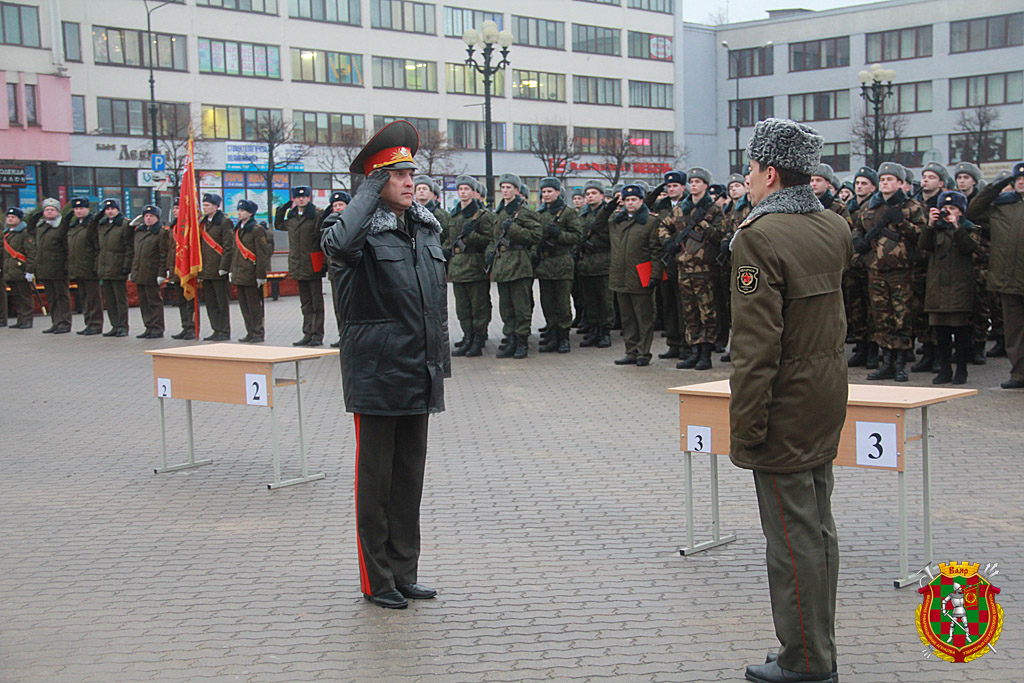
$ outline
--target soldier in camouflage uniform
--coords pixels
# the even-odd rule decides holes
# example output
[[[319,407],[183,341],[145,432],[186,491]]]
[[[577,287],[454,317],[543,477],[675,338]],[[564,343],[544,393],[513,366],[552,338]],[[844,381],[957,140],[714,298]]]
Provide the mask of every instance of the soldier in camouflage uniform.
[[[848,360],[848,367],[865,367],[873,370],[878,368],[878,347],[874,340],[874,325],[869,306],[867,263],[867,257],[855,251],[850,266],[843,274],[843,284],[844,302],[847,320],[847,336],[854,342],[854,353]],[[877,190],[878,176],[874,169],[865,166],[859,169],[854,180],[854,197],[846,204],[852,225],[861,211],[866,208]]]
[[[539,280],[541,304],[549,332],[548,342],[539,348],[540,352],[568,353],[570,349],[569,336],[572,320],[570,296],[574,272],[573,251],[582,239],[579,215],[575,208],[567,205],[561,195],[561,182],[555,177],[545,177],[540,182],[542,205],[537,214],[544,229],[542,239],[535,249],[535,277]]]
[[[714,270],[724,232],[724,214],[707,192],[711,177],[710,172],[700,167],[694,167],[687,172],[690,195],[682,203],[680,217],[663,219],[659,227],[659,234],[665,253],[666,260],[675,260],[678,270],[679,297],[685,332],[685,342],[690,351],[677,364],[677,368],[704,370],[712,368],[711,355],[715,340],[717,313],[715,302],[715,288],[716,276]]]
[[[589,335],[589,323],[585,320],[584,311],[584,303],[582,293],[580,286],[580,278],[578,268],[574,273],[571,294],[575,314],[571,326],[574,328],[579,328],[578,334]],[[581,214],[586,206],[586,200],[583,188],[574,188],[572,192],[572,206]]]
[[[657,286],[658,294],[657,303],[664,329],[668,349],[657,356],[663,359],[682,358],[682,348],[685,342],[678,291],[678,269],[675,261],[670,259],[665,265],[665,273],[668,279],[663,281]],[[687,175],[682,171],[674,170],[664,174],[664,182],[647,194],[645,201],[652,215],[656,215],[660,221],[672,220],[676,221],[682,219],[682,205],[686,195]],[[666,194],[665,198],[657,199],[663,190]]]
[[[820,163],[815,174],[812,174],[810,184],[816,196],[822,204],[824,208],[829,209],[841,216],[850,224],[851,222],[847,206],[832,193],[832,183],[835,175],[831,165],[824,163]]]
[[[491,318],[490,282],[485,267],[485,253],[495,233],[499,219],[474,197],[475,180],[467,176],[460,176],[455,179],[460,202],[454,207],[448,223],[448,241],[444,243],[446,256],[449,260],[449,279],[453,284],[456,312],[464,337],[452,356],[480,357],[487,338],[487,331]]]
[[[543,229],[537,214],[525,204],[525,198],[518,193],[523,183],[516,174],[504,173],[499,178],[502,200],[495,211],[498,222],[485,258],[492,280],[498,283],[499,312],[511,336],[507,345],[499,350],[497,357],[522,359],[528,356],[528,340],[532,324],[533,299],[532,294],[533,270],[530,255],[531,250],[541,240]]]
[[[904,167],[892,162],[885,162],[878,169],[879,190],[856,216],[854,224],[854,248],[858,253],[866,254],[871,312],[874,317],[875,339],[882,351],[882,361],[878,370],[868,375],[869,380],[895,379],[900,382],[908,381],[905,365],[912,355],[914,306],[916,302],[912,289],[912,269],[919,252],[916,244],[922,228],[927,222],[927,216],[922,205],[905,194],[900,187],[906,176]]]
[[[715,341],[728,343],[731,326],[731,261],[730,256],[731,242],[736,230],[746,219],[752,208],[747,192],[745,174],[731,174],[727,183],[727,190],[730,200],[724,209],[724,234],[719,249],[719,255],[716,261],[722,266],[718,287],[724,294],[724,303],[719,310],[718,332]],[[731,362],[731,354],[727,351],[720,358],[720,362]],[[749,174],[749,166],[744,169]]]
[[[584,187],[584,196],[586,203],[581,213],[581,226],[582,240],[577,249],[578,258],[577,270],[584,307],[584,318],[590,325],[590,330],[579,346],[605,348],[611,347],[610,330],[613,324],[613,309],[609,284],[610,243],[607,222],[599,224],[596,217],[606,204],[602,184],[596,181],[588,181]]]

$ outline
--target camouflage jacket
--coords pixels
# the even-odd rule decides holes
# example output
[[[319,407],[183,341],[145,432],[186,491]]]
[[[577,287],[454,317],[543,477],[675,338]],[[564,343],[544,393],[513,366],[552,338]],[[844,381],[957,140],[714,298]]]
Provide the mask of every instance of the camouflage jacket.
[[[541,240],[543,232],[542,225],[536,212],[526,206],[522,197],[517,197],[507,205],[502,201],[495,212],[498,222],[488,248],[489,256],[493,253],[493,264],[491,272],[491,279],[496,282],[504,282],[533,277],[533,269],[529,251]]]
[[[695,205],[690,196],[673,208],[672,214],[660,222],[658,233],[662,245],[667,252],[677,244],[679,248],[675,259],[680,273],[706,273],[717,269],[716,259],[719,253],[719,246],[724,234],[724,215],[722,209],[715,204],[710,195],[706,194]]]
[[[927,216],[922,205],[899,190],[887,200],[879,193],[874,194],[868,204],[858,212],[853,225],[853,240],[866,239],[870,244],[870,250],[864,254],[867,269],[881,272],[909,269],[920,259],[918,240],[921,230],[927,223]]]
[[[846,204],[834,196],[828,191],[818,198],[824,208],[829,209],[845,219],[852,229],[852,222],[849,210]]]
[[[449,262],[448,273],[450,281],[460,283],[487,280],[488,276],[485,270],[485,252],[493,238],[498,222],[497,216],[477,200],[472,200],[465,208],[458,204],[450,218],[446,221],[447,229],[443,229],[442,233],[447,235],[447,240],[443,243]]]
[[[598,213],[605,208],[607,202],[603,201],[595,209],[586,204],[580,214],[582,239],[578,248],[579,259],[577,265],[579,275],[587,277],[600,276],[607,276],[609,272],[610,254],[610,241],[607,221],[600,223],[597,219]]]
[[[543,204],[537,215],[543,228],[542,238],[535,249],[536,257],[535,278],[548,280],[572,280],[574,273],[573,249],[579,244],[582,238],[579,214],[574,207],[568,206],[559,198],[551,204]]]

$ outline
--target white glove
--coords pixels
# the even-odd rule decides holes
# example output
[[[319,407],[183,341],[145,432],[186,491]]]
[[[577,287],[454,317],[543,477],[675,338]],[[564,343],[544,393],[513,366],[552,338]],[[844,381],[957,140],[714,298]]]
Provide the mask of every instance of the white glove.
[[[33,283],[35,280],[34,274],[32,273],[25,273],[25,278],[28,282]]]
[[[133,227],[136,227],[142,223],[143,219],[143,215],[141,214],[131,220],[129,224]]]
[[[265,284],[267,280],[264,278],[257,278],[256,280],[257,284],[259,287],[263,287]]]
[[[133,282],[133,284],[136,280],[135,281],[135,276],[130,274],[128,277],[128,281]]]
[[[227,275],[228,273],[228,271],[224,270],[218,270],[218,274],[221,276]]]
[[[167,280],[166,278],[159,276],[157,276],[156,281],[158,286],[164,284]]]

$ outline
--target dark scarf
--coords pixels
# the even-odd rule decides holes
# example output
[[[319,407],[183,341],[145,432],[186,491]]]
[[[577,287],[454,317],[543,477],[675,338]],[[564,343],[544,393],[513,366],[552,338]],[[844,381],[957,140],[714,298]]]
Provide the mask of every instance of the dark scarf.
[[[544,204],[538,213],[542,213],[546,212],[554,214],[558,213],[562,209],[566,206],[565,201],[560,197],[550,204]]]
[[[287,218],[292,218],[298,215],[311,220],[315,219],[316,215],[316,208],[311,201],[301,211],[301,215],[299,209],[296,205],[290,208],[287,214]]]
[[[506,205],[503,199],[499,205],[497,211],[499,212],[503,210],[510,215],[514,215],[524,201],[523,197],[521,195],[514,198],[511,202]]]
[[[630,218],[629,212],[624,209],[614,218],[615,222],[620,223],[627,221],[631,218],[635,222],[642,225],[647,223],[650,215],[650,212],[646,205],[642,205]]]
[[[476,199],[472,199],[464,208],[461,206],[461,202],[453,208],[452,217],[456,217],[461,213],[464,218],[471,219],[482,207],[482,203]]]
[[[596,208],[593,208],[588,204],[584,206],[580,213],[581,217],[586,217],[592,213],[596,213],[602,210],[605,206],[607,202],[603,200]]]
[[[886,203],[890,206],[897,208],[901,207],[908,199],[903,190],[899,189],[886,201],[881,192],[877,192],[872,196],[868,205],[868,209],[874,209],[879,207]]]

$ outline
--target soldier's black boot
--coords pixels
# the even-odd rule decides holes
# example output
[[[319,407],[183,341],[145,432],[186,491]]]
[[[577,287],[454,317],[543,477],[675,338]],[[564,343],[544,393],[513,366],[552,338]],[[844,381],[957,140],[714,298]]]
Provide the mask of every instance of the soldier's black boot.
[[[967,367],[971,349],[972,342],[970,338],[970,328],[965,326],[956,330],[956,370],[951,383],[958,386],[966,383],[968,374]]]
[[[461,340],[457,341],[453,344],[454,348],[460,348],[465,346],[471,335],[463,333],[465,334]]]
[[[987,362],[985,354],[985,342],[978,342],[976,343],[972,341],[971,347],[969,350],[970,363],[974,365],[985,365]]]
[[[997,335],[994,346],[986,353],[986,357],[1006,357],[1005,339],[1003,335]]]
[[[680,361],[676,365],[676,369],[693,369],[696,365],[699,358],[698,345],[693,345],[695,346],[686,347],[685,351],[681,351]]]
[[[498,358],[512,358],[516,350],[518,336],[510,335],[508,342],[503,345],[499,346],[496,356]]]
[[[515,339],[515,346],[513,356],[514,359],[523,359],[528,357],[528,336],[519,336],[517,335]]]
[[[470,333],[464,337],[462,341],[455,344],[456,348],[450,355],[461,357],[466,356],[472,346],[475,336],[474,334]]]
[[[559,336],[556,349],[558,353],[562,354],[571,352],[571,346],[569,337],[570,333],[570,329],[559,329]]]
[[[858,341],[855,343],[853,355],[848,360],[848,367],[863,367],[867,360],[867,344]]]
[[[658,359],[677,359],[681,357],[680,353],[680,349],[676,347],[669,346],[665,352],[658,354]]]
[[[465,354],[466,357],[478,357],[482,356],[482,350],[486,340],[486,334],[482,333],[474,333],[470,344]]]
[[[542,336],[541,343],[538,349],[539,353],[547,353],[557,351],[559,343],[561,330],[556,327],[552,327],[546,335],[547,336]]]
[[[510,343],[511,343],[514,338],[512,335],[506,335],[501,338],[499,343],[498,350],[501,351]]]
[[[939,371],[932,381],[933,385],[949,384],[952,380],[951,355],[951,350],[952,341],[948,332],[940,328],[936,328],[937,342],[937,350],[936,354],[939,364]]]
[[[712,369],[712,361],[711,356],[714,346],[712,343],[701,343],[699,347],[698,359],[693,369],[700,371]]]
[[[867,343],[867,353],[865,365],[865,369],[876,370],[879,366],[879,346],[874,342],[872,341]]]
[[[882,349],[881,360],[878,369],[866,376],[869,381],[891,379],[895,376],[894,357],[895,352],[891,349]]]
[[[731,352],[727,351],[726,353],[722,354],[720,358],[720,362],[727,363],[731,363]]]
[[[924,351],[921,359],[910,368],[910,371],[916,373],[930,371],[934,360],[935,360],[935,345],[930,343],[924,343]]]
[[[912,357],[912,351],[902,351],[898,350],[894,352],[894,372],[893,379],[897,382],[907,382],[909,379],[906,368],[906,364],[908,357]]]
[[[581,348],[587,348],[596,346],[599,340],[601,330],[596,327],[592,327],[584,338],[579,344]]]
[[[599,348],[607,348],[611,347],[610,332],[608,328],[599,328],[599,337],[595,347]]]

